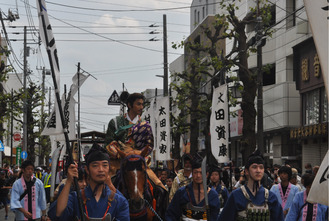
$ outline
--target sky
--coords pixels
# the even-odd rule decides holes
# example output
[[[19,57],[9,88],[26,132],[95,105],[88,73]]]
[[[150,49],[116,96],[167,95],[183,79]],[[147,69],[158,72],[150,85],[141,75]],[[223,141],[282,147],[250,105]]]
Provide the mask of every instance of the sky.
[[[119,107],[107,105],[107,101],[114,90],[121,92],[124,84],[129,93],[141,92],[147,89],[163,89],[163,78],[155,76],[163,74],[163,14],[167,16],[167,26],[168,63],[172,62],[183,53],[182,49],[177,50],[172,48],[172,44],[184,40],[189,34],[190,7],[192,0],[127,0],[123,1],[107,0],[51,0],[46,2],[50,22],[56,42],[61,73],[60,80],[61,95],[64,91],[64,86],[70,87],[73,75],[77,72],[77,66],[79,62],[81,69],[92,75],[82,86],[80,91],[81,123],[82,132],[94,130],[102,132],[106,130],[109,120],[119,113]],[[28,26],[28,44],[30,48],[30,55],[27,59],[31,73],[28,79],[41,84],[42,67],[50,68],[44,45],[37,45],[39,24],[36,7],[36,0],[0,0],[1,9],[5,18],[9,9],[20,17],[13,22],[5,21],[6,30],[12,46],[12,54],[9,58],[12,62],[17,73],[22,73],[23,53],[23,26]],[[46,76],[46,87],[54,87],[51,76]],[[50,100],[54,103],[54,95]],[[3,31],[1,26],[1,36],[3,36]],[[148,41],[153,38],[158,41]],[[157,34],[150,34],[153,30]]]

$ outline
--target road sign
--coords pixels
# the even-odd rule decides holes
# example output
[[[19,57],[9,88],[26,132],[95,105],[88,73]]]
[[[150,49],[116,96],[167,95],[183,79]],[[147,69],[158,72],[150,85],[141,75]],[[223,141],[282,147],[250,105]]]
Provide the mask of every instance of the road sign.
[[[16,150],[16,165],[20,166],[21,158],[21,147],[17,147]]]
[[[108,100],[108,105],[120,105],[120,99],[118,94],[115,89],[112,94]]]
[[[26,159],[27,157],[27,152],[26,151],[22,151],[21,153],[21,157],[22,159]]]
[[[4,151],[4,146],[1,140],[0,141],[0,151]]]
[[[13,137],[14,141],[21,141],[21,134],[16,132],[16,133],[13,134]]]

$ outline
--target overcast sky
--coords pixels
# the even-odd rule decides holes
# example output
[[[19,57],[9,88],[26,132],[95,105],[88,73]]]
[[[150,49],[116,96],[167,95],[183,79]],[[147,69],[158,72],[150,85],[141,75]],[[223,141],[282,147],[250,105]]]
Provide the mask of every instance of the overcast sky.
[[[78,61],[80,62],[81,68],[94,76],[97,80],[90,77],[81,88],[81,120],[82,132],[91,130],[102,131],[107,128],[108,121],[118,113],[118,107],[108,106],[107,101],[113,90],[122,91],[122,84],[124,83],[129,92],[141,92],[147,89],[162,88],[162,79],[154,75],[163,75],[163,14],[167,14],[168,50],[168,59],[169,63],[176,59],[183,51],[171,49],[172,42],[178,42],[189,36],[189,17],[191,0],[180,0],[176,1],[170,0],[127,0],[123,1],[107,0],[52,0],[46,2],[49,18],[56,42],[61,72],[61,94],[65,83],[69,89],[71,82],[71,78],[76,73]],[[1,9],[7,16],[9,8],[15,14],[19,14],[19,19],[13,22],[4,22],[10,39],[18,39],[11,42],[13,49],[13,54],[10,58],[17,72],[22,73],[23,53],[23,26],[30,26],[29,30],[36,30],[39,26],[36,7],[36,0],[0,0]],[[37,82],[41,82],[41,73],[40,68],[44,66],[49,69],[49,63],[44,46],[36,44],[37,40],[37,33],[30,31],[28,35],[28,43],[31,48],[28,60],[29,66],[32,72],[30,79]],[[45,83],[48,87],[53,86],[52,79],[48,76]],[[152,30],[159,34],[149,34]],[[159,41],[148,41],[153,38]],[[151,28],[152,24],[159,27]],[[12,34],[18,31],[18,35]],[[18,61],[13,58],[14,54]]]

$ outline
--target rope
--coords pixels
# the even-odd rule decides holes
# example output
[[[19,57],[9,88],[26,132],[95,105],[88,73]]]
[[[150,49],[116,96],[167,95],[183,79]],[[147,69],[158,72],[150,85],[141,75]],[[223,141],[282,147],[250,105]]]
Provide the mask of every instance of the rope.
[[[160,221],[163,221],[159,215],[158,214],[149,203],[145,198],[144,201],[145,201],[147,205],[150,209],[156,216]]]

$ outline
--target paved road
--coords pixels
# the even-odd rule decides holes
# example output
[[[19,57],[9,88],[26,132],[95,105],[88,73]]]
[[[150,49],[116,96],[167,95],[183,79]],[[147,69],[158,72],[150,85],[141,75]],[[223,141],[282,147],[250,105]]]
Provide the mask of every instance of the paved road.
[[[14,212],[10,210],[10,208],[9,206],[8,213],[8,219],[9,221],[13,221],[15,220],[15,216]],[[2,208],[0,210],[0,221],[5,221],[5,210],[6,209]],[[47,210],[48,212],[48,209]]]
[[[8,220],[13,221],[15,220],[15,216],[14,212],[11,211],[9,207],[8,216]],[[3,208],[1,209],[0,210],[0,220],[5,220],[5,209]]]

